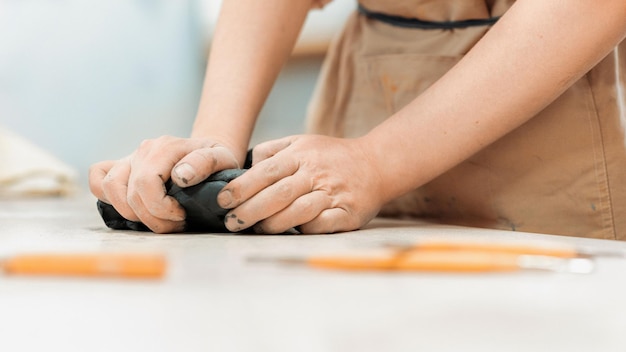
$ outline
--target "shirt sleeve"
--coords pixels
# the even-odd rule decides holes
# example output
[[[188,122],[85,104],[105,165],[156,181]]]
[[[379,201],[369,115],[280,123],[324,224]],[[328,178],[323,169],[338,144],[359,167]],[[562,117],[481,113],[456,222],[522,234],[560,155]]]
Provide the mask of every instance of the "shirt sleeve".
[[[327,4],[333,0],[312,0],[312,4],[311,8],[322,8]]]

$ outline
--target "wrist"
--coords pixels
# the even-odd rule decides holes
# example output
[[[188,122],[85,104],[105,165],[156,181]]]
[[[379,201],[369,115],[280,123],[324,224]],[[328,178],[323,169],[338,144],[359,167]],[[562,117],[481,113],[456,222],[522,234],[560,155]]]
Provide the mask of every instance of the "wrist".
[[[240,166],[243,166],[250,141],[255,120],[248,117],[248,114],[212,112],[205,109],[200,109],[193,126],[191,134],[191,138],[196,138],[209,139],[226,147],[234,154]],[[230,116],[226,119],[224,116]]]
[[[367,166],[366,170],[367,176],[371,176],[373,192],[378,195],[380,204],[384,204],[402,194],[398,190],[398,184],[403,180],[399,180],[395,177],[398,173],[388,168],[394,165],[389,163],[389,155],[380,147],[380,143],[372,136],[368,135],[354,139],[362,158]]]
[[[408,152],[416,146],[410,143],[406,143],[402,136],[388,131],[381,131],[374,129],[374,130],[358,139],[362,151],[369,165],[372,165],[379,181],[379,191],[383,202],[386,203],[420,186],[428,181],[427,176],[427,172],[422,172],[416,165],[423,164],[423,160],[421,160],[418,153]],[[421,153],[428,153],[428,151],[424,151]]]
[[[220,146],[224,147],[230,151],[236,159],[238,164],[241,169],[245,163],[248,147],[247,149],[247,144],[239,143],[235,142],[232,137],[219,134],[211,133],[205,133],[196,131],[192,131],[190,138],[195,139],[206,141],[212,146]]]

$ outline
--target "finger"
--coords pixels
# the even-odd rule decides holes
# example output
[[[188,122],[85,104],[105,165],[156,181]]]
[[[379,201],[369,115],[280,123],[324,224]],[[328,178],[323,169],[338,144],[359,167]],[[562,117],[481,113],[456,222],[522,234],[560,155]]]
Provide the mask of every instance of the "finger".
[[[257,193],[254,197],[245,202],[232,211],[228,213],[225,219],[225,226],[232,232],[240,231],[253,225],[260,221],[273,215],[286,208],[297,199],[306,194],[311,192],[312,188],[311,181],[300,174],[296,174],[282,179]]]
[[[142,201],[141,197],[135,197],[127,201],[132,207],[134,209],[139,220],[151,230],[156,233],[171,233],[184,231],[185,225],[185,221],[171,221],[153,216],[146,206]]]
[[[128,193],[127,200],[134,211],[146,225],[152,229],[150,226],[153,218],[157,218],[161,220],[167,220],[176,222],[184,220],[186,215],[184,210],[180,204],[172,197],[166,194],[165,181],[160,176],[155,174],[143,176],[139,176],[132,173],[130,177],[128,188]],[[143,215],[139,215],[149,213],[151,216]],[[144,222],[145,219],[150,222]]]
[[[113,165],[103,179],[102,184],[102,189],[104,196],[108,203],[112,205],[121,216],[128,220],[135,221],[139,221],[139,219],[131,206],[127,203],[128,191],[128,181],[130,173],[130,164],[127,159],[122,159]]]
[[[325,191],[313,191],[298,198],[287,207],[270,217],[261,221],[254,226],[255,232],[269,234],[283,233],[290,229],[299,225],[308,223],[317,217],[323,211],[331,205],[330,199]]]
[[[253,156],[252,161],[253,161],[252,165],[254,166],[259,162],[269,158],[273,156],[293,143],[294,136],[290,136],[276,140],[272,140],[267,142],[262,143],[254,147],[252,151]]]
[[[295,174],[299,167],[299,161],[291,158],[279,158],[278,155],[272,158],[264,160],[251,168],[243,174],[227,184],[218,195],[218,204],[225,209],[232,209],[240,205],[262,190],[264,190],[278,181]]]
[[[235,157],[230,150],[222,146],[214,146],[212,147],[206,147],[192,151],[180,160],[172,170],[171,177],[174,182],[181,187],[185,187],[192,186],[199,183],[215,172],[231,168],[241,168]]]
[[[361,224],[355,224],[354,217],[351,217],[347,211],[341,208],[331,208],[323,211],[315,218],[309,222],[298,227],[302,233],[313,234],[325,234],[338,232],[349,231],[358,228]]]
[[[116,162],[114,161],[103,161],[92,165],[89,169],[88,175],[89,181],[89,187],[91,192],[95,197],[104,202],[110,204],[104,193],[103,186],[103,182],[105,177]]]
[[[149,212],[151,216],[145,219],[158,218],[163,220],[176,221],[181,221],[185,219],[185,212],[181,205],[173,198],[166,195],[165,182],[169,179],[172,168],[176,162],[180,159],[181,152],[163,153],[166,148],[160,147],[153,147],[154,141],[148,141],[143,143],[136,153],[130,160],[130,164],[132,171],[129,176],[127,201],[136,205],[132,207],[136,214]],[[167,138],[161,138],[159,143],[165,144],[170,140]],[[149,228],[151,224],[145,223]]]

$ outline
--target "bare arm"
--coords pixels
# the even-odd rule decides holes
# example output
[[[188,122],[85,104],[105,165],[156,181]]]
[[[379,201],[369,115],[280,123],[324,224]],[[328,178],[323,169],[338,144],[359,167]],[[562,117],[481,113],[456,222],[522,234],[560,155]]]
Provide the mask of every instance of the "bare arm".
[[[290,54],[308,12],[312,5],[312,0],[225,0],[222,7],[209,60],[202,97],[191,137],[209,137],[219,140],[236,152],[239,162],[243,161],[256,118],[280,70]]]
[[[228,184],[218,198],[221,205],[232,209],[225,222],[229,229],[238,230],[256,224],[257,231],[280,232],[298,224],[307,233],[322,233],[353,230],[367,223],[386,202],[429,181],[527,121],[555,99],[608,53],[626,34],[626,2],[622,0],[518,0],[504,16],[454,68],[407,106],[363,137],[355,139],[342,139],[318,136],[294,136],[266,143],[255,148],[255,166],[245,174]]]
[[[425,183],[468,157],[528,120],[556,98],[607,54],[626,35],[626,2],[619,0],[596,1],[592,0],[563,1],[519,0],[503,17],[457,65],[422,95],[363,138],[364,146],[372,145],[377,147],[367,151],[381,174],[381,179],[401,181],[385,183],[396,188],[386,188],[388,200]]]
[[[282,66],[289,56],[308,11],[316,1],[312,0],[225,0],[219,20],[207,70],[202,97],[191,138],[179,138],[167,136],[144,141],[137,150],[127,157],[116,161],[105,161],[93,165],[90,171],[90,190],[101,200],[112,205],[125,219],[142,222],[155,232],[175,232],[184,229],[185,212],[173,198],[166,195],[164,183],[170,178],[180,186],[190,186],[199,183],[209,175],[222,169],[238,167],[242,165],[256,118]]]

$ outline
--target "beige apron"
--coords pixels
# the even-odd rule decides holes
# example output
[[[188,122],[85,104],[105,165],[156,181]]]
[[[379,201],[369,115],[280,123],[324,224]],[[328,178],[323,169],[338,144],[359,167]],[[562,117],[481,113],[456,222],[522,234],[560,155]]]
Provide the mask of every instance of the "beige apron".
[[[626,150],[621,119],[626,119],[626,42],[619,47],[543,111],[528,122],[464,162],[425,185],[386,205],[380,213],[385,216],[432,218],[447,223],[492,228],[596,238],[626,240],[626,175]],[[455,64],[490,28],[486,26],[450,30],[402,28],[377,21],[356,13],[349,19],[342,34],[331,46],[309,111],[308,132],[345,137],[355,137],[363,135],[414,99]],[[401,0],[391,1],[361,0],[362,5],[372,11],[430,21],[453,21],[487,18],[502,15],[512,4],[512,0]],[[389,150],[389,158],[398,151]]]

